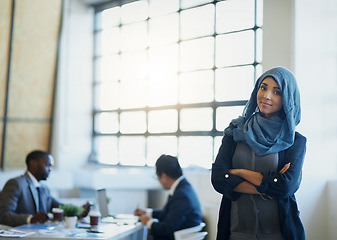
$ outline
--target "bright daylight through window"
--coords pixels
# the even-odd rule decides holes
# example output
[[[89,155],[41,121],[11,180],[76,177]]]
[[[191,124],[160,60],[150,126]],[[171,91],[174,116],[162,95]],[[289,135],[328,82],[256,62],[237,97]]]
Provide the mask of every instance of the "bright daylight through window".
[[[262,0],[231,0],[221,1],[199,0],[149,0],[129,1],[113,1],[95,7],[94,94],[95,103],[94,107],[93,152],[94,160],[104,164],[120,165],[153,166],[157,158],[162,154],[170,154],[178,157],[182,167],[195,166],[210,168],[219,148],[224,128],[228,126],[230,120],[240,115],[253,87],[256,76],[261,75],[262,47]]]

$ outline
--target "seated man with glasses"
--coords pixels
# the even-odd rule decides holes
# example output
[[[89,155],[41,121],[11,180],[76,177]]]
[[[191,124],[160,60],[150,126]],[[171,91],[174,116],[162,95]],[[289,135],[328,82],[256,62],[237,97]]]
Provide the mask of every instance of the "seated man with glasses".
[[[162,210],[154,209],[149,209],[145,210],[141,209],[136,209],[134,213],[143,224],[147,225],[148,229],[154,240],[166,239],[174,239],[174,232],[179,230],[196,226],[202,222],[202,216],[200,202],[195,190],[189,182],[185,178],[177,158],[169,155],[161,155],[156,163],[156,174],[160,183],[164,189],[169,190],[169,197],[166,204]]]

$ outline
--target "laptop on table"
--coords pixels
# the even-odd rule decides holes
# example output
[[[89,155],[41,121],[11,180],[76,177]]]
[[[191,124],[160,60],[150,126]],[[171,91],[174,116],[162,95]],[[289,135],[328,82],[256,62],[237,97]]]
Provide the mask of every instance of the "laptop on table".
[[[108,200],[106,192],[106,189],[101,189],[97,190],[97,199],[99,207],[99,210],[101,214],[101,222],[106,223],[111,223],[118,224],[122,225],[135,224],[138,222],[138,217],[133,215],[134,214],[111,214],[109,213],[108,204]]]

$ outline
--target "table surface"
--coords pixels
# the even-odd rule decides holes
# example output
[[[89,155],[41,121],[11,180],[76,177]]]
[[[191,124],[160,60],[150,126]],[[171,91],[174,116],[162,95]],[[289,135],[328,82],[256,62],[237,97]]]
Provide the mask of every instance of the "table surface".
[[[69,229],[65,227],[65,223],[63,222],[56,224],[51,222],[46,224],[36,224],[24,225],[14,228],[8,228],[11,229],[21,231],[30,234],[19,239],[26,239],[24,240],[33,239],[46,239],[50,240],[55,239],[86,239],[84,240],[93,239],[112,240],[127,239],[130,235],[130,239],[146,239],[146,228],[143,224],[139,223],[133,224],[123,224],[123,225],[112,223],[100,223],[96,231],[92,231],[87,228],[85,224],[78,225],[80,228]],[[13,239],[13,237],[0,237],[0,239]]]

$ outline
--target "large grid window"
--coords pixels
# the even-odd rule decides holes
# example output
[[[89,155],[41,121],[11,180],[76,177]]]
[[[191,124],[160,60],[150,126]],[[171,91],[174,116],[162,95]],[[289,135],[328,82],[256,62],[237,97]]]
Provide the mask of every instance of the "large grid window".
[[[231,0],[221,1],[199,0],[149,0],[129,1],[113,1],[95,8],[94,97],[93,155],[98,163],[117,165],[153,166],[157,158],[162,154],[177,155],[182,166],[196,166],[210,168],[219,147],[224,129],[232,119],[240,115],[252,89],[257,75],[261,74],[262,48],[262,0]]]

